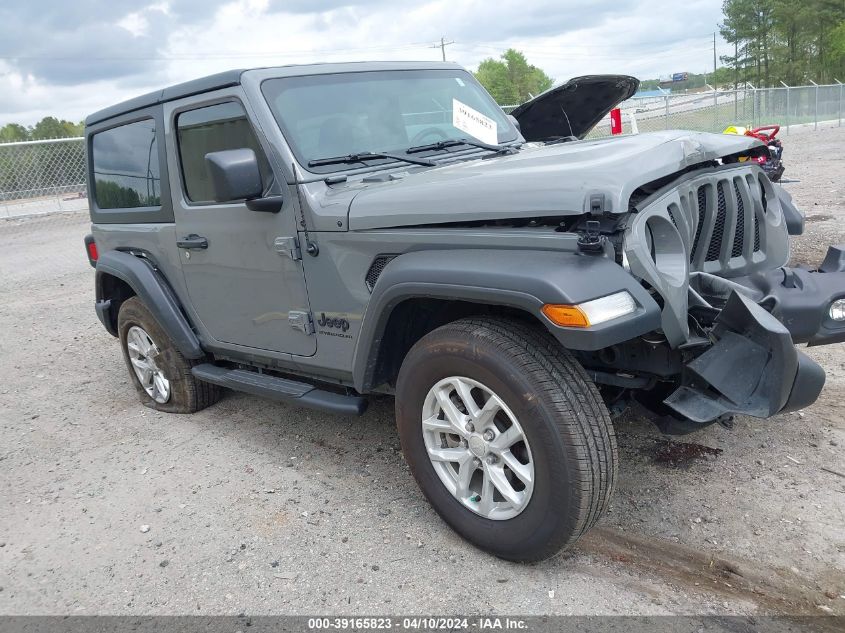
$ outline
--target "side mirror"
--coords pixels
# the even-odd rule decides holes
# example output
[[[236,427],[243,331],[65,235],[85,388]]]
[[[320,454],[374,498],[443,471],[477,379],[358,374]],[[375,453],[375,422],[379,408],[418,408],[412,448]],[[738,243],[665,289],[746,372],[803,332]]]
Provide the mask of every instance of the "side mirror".
[[[276,213],[282,208],[282,196],[272,196],[262,199],[263,187],[261,175],[256,154],[252,149],[244,148],[242,149],[226,150],[205,154],[206,166],[211,183],[215,201],[221,203],[233,202],[243,200],[251,210]]]
[[[263,187],[259,168],[256,156],[252,149],[235,149],[208,153],[205,157],[206,166],[214,194],[214,201],[221,203],[252,199],[261,196]]]

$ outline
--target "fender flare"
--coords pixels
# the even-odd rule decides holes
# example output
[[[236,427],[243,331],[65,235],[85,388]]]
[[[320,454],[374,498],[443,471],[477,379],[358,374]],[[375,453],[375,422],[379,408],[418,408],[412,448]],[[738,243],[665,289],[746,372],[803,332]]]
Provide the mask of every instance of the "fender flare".
[[[781,206],[782,212],[787,229],[788,235],[802,235],[805,228],[805,216],[794,204],[791,194],[778,183],[772,183],[773,188]]]
[[[403,301],[415,298],[437,298],[516,308],[533,315],[568,349],[593,351],[626,341],[659,328],[661,323],[660,308],[645,289],[619,265],[606,257],[569,252],[479,249],[418,251],[397,256],[387,265],[377,281],[363,318],[353,360],[353,383],[362,394],[374,387],[372,383],[380,348],[386,333],[386,327],[393,309]],[[568,328],[556,326],[541,313],[544,304],[577,304],[626,289],[639,305],[635,313],[589,328]]]
[[[107,329],[113,334],[108,312],[111,308],[109,297],[104,296],[103,279],[105,275],[111,275],[125,282],[145,304],[182,354],[188,359],[199,359],[205,355],[198,339],[183,313],[171,288],[149,260],[121,251],[108,251],[99,257],[96,267],[96,282],[97,312]]]

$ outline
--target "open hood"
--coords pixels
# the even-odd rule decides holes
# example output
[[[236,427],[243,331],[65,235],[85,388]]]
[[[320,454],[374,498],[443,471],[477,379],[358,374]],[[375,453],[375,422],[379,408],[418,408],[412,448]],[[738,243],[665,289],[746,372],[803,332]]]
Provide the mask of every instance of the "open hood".
[[[511,112],[519,123],[523,137],[528,141],[544,141],[562,137],[573,136],[581,139],[605,116],[620,103],[634,95],[639,85],[639,80],[633,77],[621,75],[591,75],[571,79],[566,83],[551,89],[523,104]]]

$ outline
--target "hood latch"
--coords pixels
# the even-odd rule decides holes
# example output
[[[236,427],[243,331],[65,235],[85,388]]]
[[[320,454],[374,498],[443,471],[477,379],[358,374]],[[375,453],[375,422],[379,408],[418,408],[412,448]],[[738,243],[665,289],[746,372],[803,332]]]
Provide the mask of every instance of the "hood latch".
[[[595,220],[586,221],[586,232],[580,235],[577,244],[580,251],[592,254],[600,254],[604,252],[604,246],[607,238],[600,234],[600,222]]]

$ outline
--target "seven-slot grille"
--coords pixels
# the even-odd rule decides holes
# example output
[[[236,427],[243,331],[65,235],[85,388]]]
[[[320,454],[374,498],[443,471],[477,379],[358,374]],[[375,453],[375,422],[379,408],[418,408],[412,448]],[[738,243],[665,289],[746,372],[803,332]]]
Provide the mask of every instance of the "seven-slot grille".
[[[702,182],[694,182],[682,195],[686,200],[685,207],[694,209],[695,229],[690,248],[690,262],[692,270],[710,270],[741,257],[750,263],[763,248],[760,223],[766,210],[766,188],[753,172],[739,174],[721,175]]]

